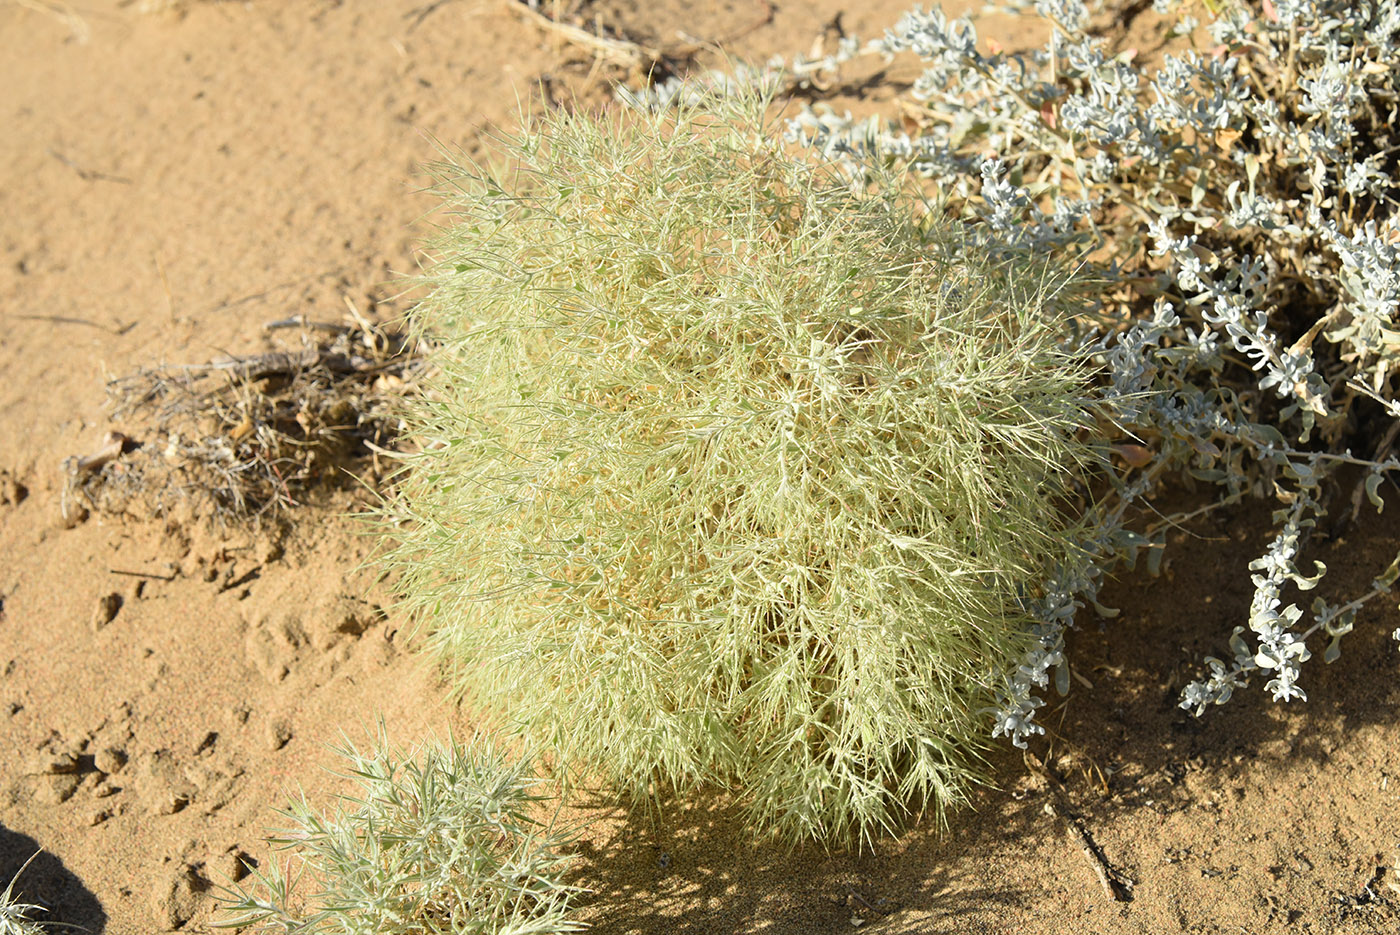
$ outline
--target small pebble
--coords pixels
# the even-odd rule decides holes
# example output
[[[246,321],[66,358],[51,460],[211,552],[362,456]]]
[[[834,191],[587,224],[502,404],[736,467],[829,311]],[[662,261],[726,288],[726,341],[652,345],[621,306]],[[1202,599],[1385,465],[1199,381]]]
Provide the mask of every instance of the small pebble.
[[[162,794],[155,796],[150,811],[154,814],[163,816],[175,814],[182,810],[189,804],[190,796],[182,790],[167,790]]]
[[[154,921],[162,931],[177,929],[185,925],[196,913],[209,885],[199,876],[193,867],[185,865],[170,876],[159,878],[151,893],[151,908]]]
[[[248,863],[253,859],[238,846],[234,845],[222,853],[211,858],[207,863],[210,880],[221,883],[225,881],[236,882],[240,881],[247,877],[249,873]]]
[[[93,630],[97,632],[112,622],[122,607],[123,599],[119,593],[111,592],[99,598],[91,620]]]
[[[279,750],[286,746],[294,736],[290,724],[284,719],[278,719],[268,725],[266,736],[268,747],[273,751]]]
[[[36,797],[43,804],[57,805],[65,802],[73,796],[82,781],[82,776],[73,773],[68,774],[56,774],[48,776],[40,783]]]
[[[116,747],[108,746],[99,751],[94,758],[94,766],[101,772],[108,775],[115,774],[121,771],[128,761],[126,752]]]

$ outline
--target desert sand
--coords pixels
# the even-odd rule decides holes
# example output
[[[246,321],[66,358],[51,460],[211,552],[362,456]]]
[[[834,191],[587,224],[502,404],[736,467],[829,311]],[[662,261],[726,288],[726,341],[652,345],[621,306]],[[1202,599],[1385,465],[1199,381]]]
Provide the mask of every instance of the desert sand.
[[[216,918],[210,883],[272,857],[262,838],[293,795],[322,803],[346,785],[329,774],[342,733],[361,745],[380,716],[396,742],[471,733],[477,721],[452,702],[364,561],[373,546],[347,517],[366,497],[348,489],[297,506],[285,526],[212,525],[195,510],[61,519],[65,459],[97,451],[112,423],[105,381],[147,367],[274,351],[291,338],[262,325],[294,315],[344,322],[350,305],[372,322],[391,322],[410,307],[403,275],[414,272],[435,204],[420,191],[439,143],[477,154],[493,129],[514,126],[523,107],[609,105],[613,80],[640,81],[641,67],[543,27],[502,0],[309,0],[153,3],[0,1],[0,519],[0,888],[38,851],[16,890],[53,920],[111,934],[208,931]],[[1123,613],[1111,621],[1081,619],[1070,649],[1081,683],[1042,715],[1051,735],[1034,747],[1050,775],[1030,769],[1009,745],[993,752],[996,781],[945,832],[923,824],[862,854],[760,847],[720,792],[637,816],[607,808],[579,845],[574,882],[590,889],[577,911],[601,935],[773,933],[1360,933],[1400,931],[1400,653],[1387,635],[1400,624],[1393,602],[1369,606],[1338,663],[1305,668],[1308,702],[1273,706],[1257,687],[1198,721],[1176,707],[1179,690],[1249,608],[1248,563],[1267,544],[1267,509],[1218,512],[1179,535],[1160,578],[1123,577],[1105,595]],[[579,27],[665,53],[679,69],[715,64],[714,47],[751,59],[828,48],[843,32],[874,37],[905,10],[904,0],[726,0],[710,3],[563,0],[553,12]],[[1335,594],[1359,592],[1393,551],[1400,516],[1391,508],[1317,550]],[[875,61],[829,92],[841,107],[877,109],[917,74],[916,65]],[[1129,901],[1107,892],[1083,850],[1085,837],[1132,886]],[[1039,25],[996,17],[982,31],[1010,47],[1039,35]],[[1152,42],[1150,13],[1117,39]]]

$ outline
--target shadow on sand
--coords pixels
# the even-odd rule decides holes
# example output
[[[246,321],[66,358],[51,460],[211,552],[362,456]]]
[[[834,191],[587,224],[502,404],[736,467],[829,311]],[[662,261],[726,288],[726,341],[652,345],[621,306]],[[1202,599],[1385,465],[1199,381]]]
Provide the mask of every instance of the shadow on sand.
[[[1051,692],[1040,719],[1050,732],[1031,747],[1065,783],[1073,808],[1096,826],[1153,812],[1159,817],[1198,806],[1201,788],[1228,788],[1256,760],[1324,763],[1348,733],[1393,715],[1400,692],[1393,675],[1394,600],[1377,600],[1344,643],[1342,659],[1328,667],[1318,658],[1304,666],[1308,702],[1275,706],[1259,678],[1227,705],[1198,719],[1178,707],[1182,686],[1199,675],[1204,655],[1223,655],[1232,626],[1246,622],[1253,591],[1247,566],[1273,538],[1267,508],[1218,516],[1175,543],[1166,575],[1156,579],[1130,574],[1106,588],[1101,600],[1123,612],[1102,624],[1084,612],[1070,638],[1071,661],[1093,688],[1078,684],[1065,705]],[[1030,853],[1036,840],[1059,839],[1060,825],[1044,812],[1045,798],[1029,790],[1020,752],[1003,745],[991,754],[996,781],[1004,788],[977,792],[974,809],[952,814],[945,834],[926,821],[864,853],[827,852],[814,845],[791,850],[759,844],[730,797],[715,792],[664,803],[650,813],[629,815],[581,846],[576,882],[593,890],[578,906],[595,935],[708,935],[759,932],[851,933],[858,927],[885,935],[1003,931],[1002,922],[1034,912],[1043,894],[1014,873],[1016,855]],[[1318,542],[1308,555],[1329,565],[1325,590],[1332,601],[1365,593],[1400,541],[1400,524],[1391,514],[1366,519],[1341,542]],[[1313,595],[1284,594],[1306,609]]]
[[[41,845],[32,838],[0,826],[0,892],[13,881],[12,902],[37,905],[41,909],[29,915],[31,920],[53,927],[51,932],[83,931],[99,935],[105,931],[108,916],[97,899],[72,872],[65,868],[61,860],[46,852],[41,852]]]

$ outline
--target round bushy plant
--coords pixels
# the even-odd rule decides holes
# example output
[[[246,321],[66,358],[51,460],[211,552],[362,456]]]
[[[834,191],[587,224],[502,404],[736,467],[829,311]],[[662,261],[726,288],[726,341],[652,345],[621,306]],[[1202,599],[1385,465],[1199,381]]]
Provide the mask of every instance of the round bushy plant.
[[[390,556],[402,601],[426,626],[462,691],[555,748],[567,764],[602,772],[632,794],[713,781],[738,791],[761,827],[829,841],[870,835],[925,807],[939,814],[964,797],[1002,680],[1032,646],[1024,605],[1068,547],[1059,504],[1070,468],[1085,457],[1086,381],[1082,364],[1049,337],[1076,288],[1042,261],[999,257],[965,241],[891,177],[858,192],[841,173],[789,156],[762,120],[763,101],[702,96],[667,114],[549,114],[507,142],[508,173],[447,164],[439,177],[455,221],[443,232],[415,326],[436,344],[438,375],[405,419],[418,446],[384,515],[399,543]]]
[[[339,751],[360,788],[361,797],[345,796],[331,815],[320,814],[303,800],[281,814],[294,825],[268,841],[276,847],[293,852],[296,872],[272,859],[267,871],[253,870],[251,884],[225,890],[221,908],[232,917],[215,927],[313,935],[563,935],[584,927],[569,917],[569,901],[579,890],[561,882],[570,859],[558,851],[568,840],[531,815],[539,796],[530,790],[540,781],[530,775],[525,759],[510,759],[484,737],[461,744],[427,744],[417,753],[391,749],[381,726],[377,749],[365,754],[350,745]]]

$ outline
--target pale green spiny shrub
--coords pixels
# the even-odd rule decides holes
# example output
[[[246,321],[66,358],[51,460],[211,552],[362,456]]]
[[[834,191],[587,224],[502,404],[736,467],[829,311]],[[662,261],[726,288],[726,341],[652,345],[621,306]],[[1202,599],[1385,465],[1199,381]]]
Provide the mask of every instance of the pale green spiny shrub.
[[[578,889],[561,882],[570,858],[560,851],[570,840],[534,815],[542,798],[531,791],[540,782],[530,774],[525,759],[510,759],[487,739],[477,738],[466,744],[425,744],[417,753],[390,749],[382,729],[376,750],[366,755],[349,744],[339,752],[360,788],[359,797],[343,796],[329,815],[316,811],[304,800],[281,813],[293,825],[268,840],[276,849],[293,852],[284,868],[275,853],[266,871],[254,870],[249,884],[225,891],[221,908],[230,918],[219,927],[314,935],[551,935],[582,930],[569,916],[569,902]]]
[[[966,796],[1003,674],[1031,649],[1024,600],[1049,568],[1072,560],[1060,503],[1070,469],[1092,455],[1077,433],[1090,419],[1085,364],[1055,343],[1050,326],[1081,298],[1046,261],[1012,253],[996,261],[918,208],[891,176],[861,193],[842,174],[789,157],[760,117],[763,101],[703,94],[666,113],[600,117],[551,113],[508,143],[509,172],[442,166],[440,184],[455,218],[438,243],[432,296],[414,311],[415,325],[439,346],[439,377],[406,420],[420,447],[384,517],[401,543],[390,557],[402,603],[427,627],[462,691],[559,753],[565,764],[609,778],[633,797],[710,782],[734,788],[757,824],[792,838],[864,839],[925,808],[937,814]]]

